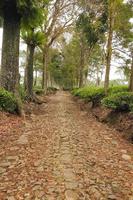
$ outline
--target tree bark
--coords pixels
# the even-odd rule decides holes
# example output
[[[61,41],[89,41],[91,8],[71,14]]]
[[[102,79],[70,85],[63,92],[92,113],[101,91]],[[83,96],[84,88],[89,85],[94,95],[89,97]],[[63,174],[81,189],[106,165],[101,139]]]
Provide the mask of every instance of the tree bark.
[[[13,3],[7,3],[10,5],[5,5],[5,6],[3,10],[4,16],[3,15],[4,20],[3,27],[3,35],[2,54],[1,69],[0,86],[11,92],[15,93],[14,94],[18,93],[19,77],[19,52],[20,32],[20,17],[17,11],[16,5]]]
[[[42,87],[44,90],[44,94],[47,94],[47,85],[48,71],[47,72],[48,68],[47,70],[48,66],[47,68],[48,62],[48,48],[46,47],[44,48],[43,57],[43,74]]]
[[[24,86],[25,92],[27,90],[27,63],[24,69]]]
[[[34,56],[35,46],[33,45],[28,45],[28,50],[27,65],[27,76],[26,91],[27,99],[29,100],[33,100],[33,66]]]
[[[45,54],[43,52],[43,61],[42,59],[43,65],[42,78],[42,89],[44,89],[44,85],[45,75]]]
[[[129,87],[129,91],[133,92],[133,49],[132,51],[132,58],[131,69],[130,82]]]
[[[35,70],[35,77],[34,82],[34,86],[38,85],[37,84],[38,72],[39,71]]]
[[[26,57],[26,62],[24,70],[24,88],[26,92],[27,89],[27,71],[28,57],[28,46],[27,44]]]
[[[112,51],[112,45],[113,35],[114,19],[114,14],[113,5],[112,6],[113,2],[112,2],[111,6],[110,4],[109,12],[108,27],[109,28],[108,35],[107,49],[106,58],[106,67],[105,80],[104,85],[105,93],[107,96],[109,86],[110,70],[111,65]]]
[[[97,63],[96,70],[96,74],[97,78],[96,79],[96,86],[99,86],[100,84],[100,80],[99,71],[99,67]]]
[[[80,50],[79,88],[81,88],[83,86],[83,70],[84,70],[84,44],[83,44],[83,41],[81,37],[81,44],[80,44],[80,47],[81,49]],[[81,36],[82,37],[82,36]]]

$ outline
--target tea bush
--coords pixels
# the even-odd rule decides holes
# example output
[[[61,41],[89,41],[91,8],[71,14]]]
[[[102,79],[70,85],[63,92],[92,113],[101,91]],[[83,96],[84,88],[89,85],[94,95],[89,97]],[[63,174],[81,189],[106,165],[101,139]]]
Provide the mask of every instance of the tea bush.
[[[13,94],[1,88],[0,89],[0,110],[3,111],[3,110],[11,113],[16,113],[18,109],[17,101],[16,100]]]
[[[101,102],[104,107],[105,105],[105,107],[120,111],[133,111],[133,93],[129,92],[121,92],[119,93],[110,95],[110,96],[103,98],[102,102]]]

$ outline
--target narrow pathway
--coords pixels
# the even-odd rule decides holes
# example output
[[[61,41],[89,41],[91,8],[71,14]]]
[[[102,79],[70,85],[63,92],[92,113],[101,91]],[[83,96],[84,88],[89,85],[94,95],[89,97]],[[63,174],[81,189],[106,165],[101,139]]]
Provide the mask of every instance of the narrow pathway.
[[[133,147],[121,138],[118,135],[116,131],[110,129],[105,125],[99,123],[92,118],[88,116],[86,112],[81,111],[68,93],[60,92],[49,98],[50,100],[47,107],[44,105],[41,112],[36,115],[32,115],[32,119],[26,121],[20,131],[14,130],[9,137],[0,143],[0,200],[82,200],[133,200],[133,164],[132,160],[133,156]]]

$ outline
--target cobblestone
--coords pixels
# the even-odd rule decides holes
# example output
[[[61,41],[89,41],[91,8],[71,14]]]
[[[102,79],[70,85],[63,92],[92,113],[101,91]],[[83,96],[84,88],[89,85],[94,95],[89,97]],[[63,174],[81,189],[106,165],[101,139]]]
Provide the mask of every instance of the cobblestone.
[[[49,101],[48,106],[42,106],[42,113],[38,113],[38,115],[31,115],[31,119],[26,119],[25,124],[21,129],[22,132],[17,135],[11,134],[5,147],[5,149],[1,148],[0,169],[0,200],[17,200],[21,199],[30,200],[105,200],[109,199],[124,200],[132,200],[132,182],[133,178],[132,167],[133,166],[132,159],[133,148],[122,139],[120,139],[115,131],[110,129],[106,126],[97,122],[94,118],[87,116],[87,113],[80,110],[76,104],[68,93],[60,92],[53,96],[49,97]]]

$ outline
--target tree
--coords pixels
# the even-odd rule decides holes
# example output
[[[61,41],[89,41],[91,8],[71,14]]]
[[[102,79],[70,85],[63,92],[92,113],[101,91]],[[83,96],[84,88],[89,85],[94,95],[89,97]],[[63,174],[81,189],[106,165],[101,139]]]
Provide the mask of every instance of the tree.
[[[50,48],[60,35],[64,33],[65,31],[69,31],[69,29],[73,24],[75,20],[76,17],[77,19],[77,13],[76,15],[77,8],[74,0],[70,2],[71,1],[65,0],[61,0],[63,1],[57,0],[51,0],[47,6],[46,18],[44,26],[43,25],[42,29],[46,38],[46,42],[43,47],[42,49],[43,55],[43,79],[42,86],[44,89],[46,94],[47,90],[47,82],[48,70],[49,54],[49,50]]]
[[[40,74],[42,74],[43,66],[42,59],[42,55],[43,57],[42,53],[38,47],[36,51],[35,50],[34,61],[34,70],[35,74],[34,81],[34,87],[38,86],[41,87],[42,83],[41,76],[37,76]]]
[[[88,65],[88,59],[89,55],[88,54],[88,50],[87,46],[85,42],[87,40],[82,40],[84,48],[81,48],[81,33],[80,35],[75,28],[75,33],[73,29],[73,35],[70,41],[65,40],[65,38],[61,38],[59,41],[60,45],[60,56],[58,56],[62,59],[60,59],[61,63],[60,68],[57,68],[60,70],[61,78],[62,76],[60,83],[62,87],[66,89],[70,89],[74,87],[78,87],[80,86],[82,80],[82,84],[85,84],[86,80],[86,72]],[[81,62],[82,64],[82,68],[81,67]],[[82,63],[82,59],[83,59],[83,63]]]
[[[63,65],[62,60],[62,56],[61,52],[58,51],[58,49],[52,49],[51,47],[49,54],[50,52],[50,56],[51,60],[50,58],[49,69],[50,75],[51,81],[50,79],[51,85],[52,87],[53,82],[57,84],[58,86],[62,87],[64,79],[63,80],[62,71],[62,67],[63,69],[62,63]]]
[[[110,67],[111,63],[112,51],[112,47],[113,33],[114,29],[115,13],[115,4],[114,0],[113,1],[109,0],[108,3],[108,35],[107,46],[106,61],[106,65],[105,80],[104,84],[105,90],[105,94],[107,95],[109,84]]]
[[[81,55],[80,74],[80,82],[79,87],[82,87],[83,85],[83,79],[84,63],[84,59],[85,55],[84,54],[86,48],[88,51],[89,56],[90,58],[97,43],[98,44],[105,42],[104,37],[105,39],[104,34],[106,30],[106,17],[105,10],[99,11],[99,7],[97,7],[97,3],[92,3],[94,4],[94,8],[85,5],[85,6],[86,13],[84,10],[80,15],[77,21],[77,28],[80,32],[81,33],[81,37],[80,42],[81,40]],[[88,45],[88,49],[87,47]],[[87,6],[87,9],[86,7]]]
[[[68,88],[79,87],[80,77],[80,63],[81,59],[80,54],[81,53],[80,44],[79,35],[76,33],[75,32],[71,40],[68,44],[66,42],[65,45],[62,47],[63,63],[62,75],[63,79],[63,86],[64,88]]]
[[[103,48],[105,48],[101,45],[97,44],[93,50],[93,51],[89,60],[89,77],[91,81],[92,79],[94,84],[95,82],[96,86],[99,86],[101,83],[104,71],[104,56],[105,58]]]
[[[109,83],[110,71],[112,54],[113,52],[113,37],[115,34],[115,37],[120,36],[121,36],[122,39],[123,32],[125,36],[125,32],[129,32],[130,28],[131,28],[130,21],[129,21],[132,15],[131,6],[129,3],[130,2],[124,3],[123,4],[123,0],[109,0],[107,5],[108,17],[108,31],[107,35],[108,35],[107,41],[106,60],[106,66],[105,81],[104,88],[105,86],[105,91],[106,95],[108,93]]]
[[[44,42],[44,37],[43,33],[39,31],[35,31],[34,29],[30,29],[30,30],[22,32],[22,37],[25,42],[26,42],[27,46],[27,58],[26,75],[25,73],[26,79],[26,93],[27,99],[32,101],[34,100],[33,91],[33,66],[34,58],[35,48],[38,46],[42,45]]]
[[[3,19],[3,38],[2,57],[1,72],[0,85],[7,90],[12,92],[16,94],[18,93],[19,73],[19,49],[20,31],[21,23],[25,24],[25,21],[27,25],[32,22],[32,23],[40,19],[40,17],[41,13],[39,8],[39,4],[37,0],[5,0],[1,0],[0,5],[0,15]]]
[[[3,9],[2,15],[4,19],[3,26],[4,31],[3,32],[3,42],[2,55],[1,74],[0,82],[2,87],[14,93],[18,90],[19,72],[18,73],[19,67],[18,69],[19,61],[19,43],[20,27],[20,23],[21,17],[18,11],[17,7],[16,2],[12,0],[12,1],[10,4],[9,1],[4,1],[3,0],[1,9]]]

